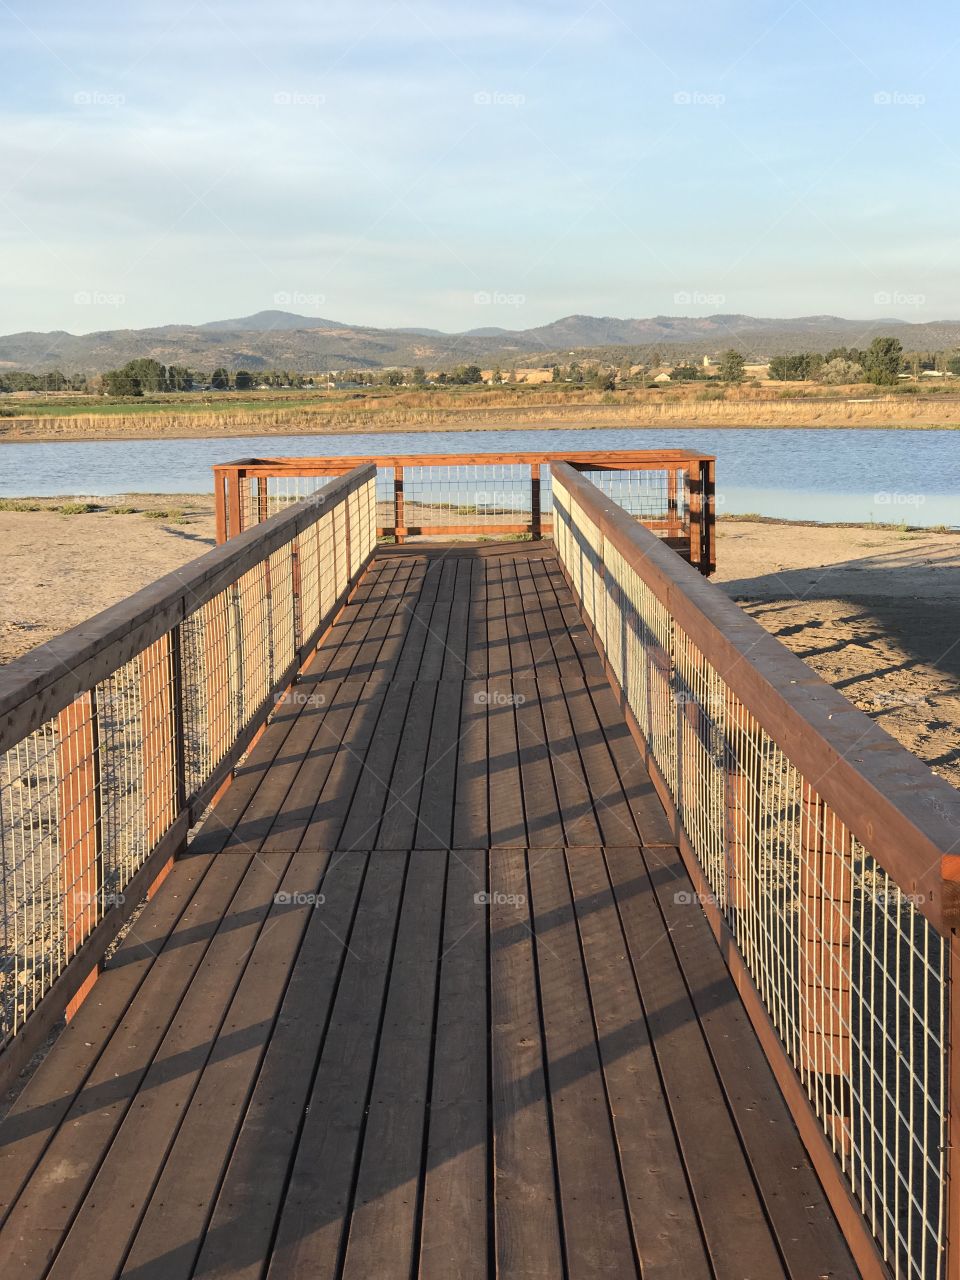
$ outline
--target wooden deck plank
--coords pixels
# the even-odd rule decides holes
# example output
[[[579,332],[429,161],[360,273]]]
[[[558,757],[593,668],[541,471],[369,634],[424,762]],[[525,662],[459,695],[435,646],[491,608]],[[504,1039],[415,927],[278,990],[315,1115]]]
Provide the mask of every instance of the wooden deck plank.
[[[597,1040],[637,1255],[644,1280],[710,1280],[712,1274],[659,1075],[653,1045],[630,966],[604,858],[582,850],[565,851],[596,1026]],[[633,861],[636,874],[620,883],[621,894],[650,891],[639,849],[624,856],[621,870],[628,873]]]
[[[542,696],[549,693],[549,686],[534,678],[513,679],[511,687],[515,697],[515,712],[522,794],[524,798],[527,841],[528,845],[562,847],[564,843],[563,819],[550,756],[550,748],[542,707]]]
[[[515,695],[511,681],[498,682],[491,679],[485,688],[477,687],[473,697],[480,699],[487,718],[487,789],[489,816],[490,846],[509,845],[524,847],[528,844],[525,810],[527,802],[523,792],[515,711]]]
[[[369,861],[366,854],[334,855],[323,880],[324,903],[311,914],[306,935],[287,987],[280,1013],[206,1228],[198,1225],[198,1213],[192,1203],[181,1222],[178,1217],[179,1199],[164,1202],[160,1216],[155,1196],[129,1260],[128,1280],[174,1280],[191,1275],[209,1280],[260,1280],[270,1249],[343,966],[348,955],[357,921],[362,933],[372,918],[369,900],[362,913],[357,909]],[[164,1223],[180,1234],[166,1237],[171,1247],[164,1249]],[[186,1266],[197,1253],[195,1268]]]
[[[680,901],[668,877],[652,876],[662,912],[703,1032],[774,1232],[791,1276],[814,1274],[855,1280],[857,1269],[836,1229],[836,1224],[816,1174],[805,1157],[798,1159],[798,1138],[794,1124],[717,947],[700,912],[691,908],[690,901]],[[644,851],[644,859],[654,872],[669,851],[650,848]]]
[[[456,579],[448,624],[447,641],[444,651],[444,660],[440,678],[447,681],[467,679],[474,674],[468,667],[468,645],[472,581],[475,562],[465,557],[450,557],[456,566]]]
[[[441,679],[445,664],[458,570],[458,561],[452,557],[440,561],[441,575],[424,641],[422,657],[417,677],[423,681]]]
[[[391,582],[378,610],[362,636],[358,636],[353,646],[345,646],[350,665],[341,672],[336,669],[330,671],[330,675],[342,674],[345,678],[367,680],[391,677],[403,641],[409,630],[411,613],[415,611],[428,575],[427,566],[421,560],[411,560],[406,564],[407,573],[402,572]]]
[[[229,1145],[232,1119],[246,1092],[230,1106],[230,1096],[223,1088],[231,1066],[237,1069],[256,1059],[272,1028],[272,1014],[306,921],[306,908],[295,912],[275,899],[278,892],[316,892],[319,883],[314,867],[289,867],[290,854],[255,858],[234,904],[243,924],[219,929],[138,1090],[137,1105],[128,1110],[60,1249],[50,1273],[51,1280],[95,1280],[118,1273],[183,1121],[195,1101],[217,1109],[216,1133]],[[196,1154],[200,1170],[209,1159],[218,1173],[215,1150],[209,1146]],[[209,1066],[211,1076],[200,1090]]]
[[[617,704],[617,700],[608,682],[602,676],[592,676],[585,681],[597,721],[601,727],[622,790],[643,844],[671,844],[673,834],[662,805]]]
[[[331,767],[321,787],[313,789],[315,798],[299,833],[301,842],[315,848],[337,848],[340,835],[360,778],[364,771],[366,756],[374,739],[389,687],[387,683],[359,684],[356,708],[341,739],[335,727],[324,718],[319,732],[335,752]],[[305,772],[304,785],[309,791],[311,778],[309,769]]]
[[[690,996],[677,963],[652,888],[639,892],[627,888],[637,879],[637,862],[633,850],[619,848],[606,851],[616,901],[672,1116],[709,1254],[718,1280],[741,1280],[744,1275],[782,1278],[786,1274],[708,1052]],[[658,868],[658,874],[668,876],[672,891],[691,891],[678,865]]]
[[[546,1087],[540,1012],[524,850],[500,850],[490,851],[489,894],[492,1105],[494,1156],[494,1216],[496,1275],[535,1280],[555,1280],[564,1274],[553,1146]]]
[[[214,863],[213,855],[191,854],[179,860],[170,871],[163,895],[157,895],[106,963],[101,978],[59,1037],[56,1052],[50,1054],[40,1065],[4,1118],[0,1151],[0,1223],[5,1218],[110,1041],[154,963]]]
[[[349,669],[357,648],[389,595],[391,584],[405,581],[412,571],[412,565],[397,561],[390,562],[376,559],[371,564],[372,572],[364,576],[315,655],[311,664],[311,674],[342,678]]]
[[[397,745],[397,753],[383,801],[383,810],[374,847],[384,849],[414,848],[416,833],[421,813],[421,792],[428,784],[425,776],[438,684],[420,681],[411,686],[410,698]],[[362,831],[352,840],[349,824],[341,840],[345,847],[364,846],[364,836]]]
[[[427,851],[414,851],[410,855],[377,1061],[367,1115],[346,1250],[341,1275],[343,1280],[365,1280],[375,1274],[379,1280],[409,1280],[418,1259],[423,1150],[436,1009],[437,979],[446,876],[446,858]],[[390,1241],[389,1251],[383,1248],[384,1239]]]
[[[565,835],[564,844],[596,847],[603,844],[588,781],[583,766],[562,683],[539,681],[539,696],[554,783],[557,794],[563,798],[562,819]]]
[[[305,730],[313,732],[310,745],[299,759],[296,773],[279,805],[264,805],[264,812],[272,819],[262,845],[265,852],[276,852],[297,847],[310,821],[328,778],[340,759],[344,737],[355,717],[361,725],[369,710],[363,704],[364,697],[371,703],[377,703],[383,692],[359,682],[325,681],[299,687],[309,690],[309,701],[302,707],[300,719]],[[259,803],[259,797],[255,797],[250,809]],[[242,823],[239,829],[241,837],[246,833]]]
[[[488,679],[507,678],[511,676],[510,647],[507,626],[502,563],[500,559],[484,560],[485,580],[485,609],[487,624],[486,653]]]
[[[460,732],[453,831],[453,845],[457,848],[486,848],[489,844],[488,801],[488,758],[486,705],[483,701],[478,701],[478,694],[486,694],[486,682],[468,681],[461,686]]]
[[[563,850],[536,851],[528,855],[532,926],[536,941],[537,973],[545,1038],[546,1068],[555,1143],[565,1255],[569,1280],[588,1280],[596,1276],[620,1277],[636,1272],[633,1244],[622,1188],[610,1113],[601,1075],[596,1031],[584,971]]]
[[[524,600],[519,573],[519,566],[516,560],[500,560],[506,630],[507,635],[511,676],[515,678],[532,674],[534,669],[534,658],[524,610]]]
[[[428,1116],[420,1248],[420,1280],[486,1280],[488,1273],[491,1151],[488,1112],[487,910],[482,897],[487,894],[486,855],[478,851],[464,850],[449,854],[432,1088]]]
[[[484,559],[471,560],[470,592],[467,631],[467,654],[465,663],[468,678],[477,679],[485,679],[490,672],[487,639],[487,629],[488,625],[486,583],[486,565]]]
[[[242,903],[243,881],[252,860],[248,855],[218,859],[203,880],[148,973],[135,1000],[130,1005],[49,1144],[44,1156],[10,1211],[0,1236],[0,1275],[40,1276],[51,1262],[128,1110],[139,1102],[138,1091],[184,995],[218,933],[223,916],[236,894]]]
[[[623,782],[609,749],[604,726],[598,716],[586,684],[582,682],[564,681],[562,686],[570,717],[573,732],[580,755],[601,834],[600,844],[627,845],[640,843],[641,836],[624,791]],[[639,759],[634,747],[634,759]]]
[[[530,650],[531,674],[549,677],[559,677],[561,673],[549,625],[542,606],[542,592],[534,574],[534,567],[543,561],[524,557],[514,562],[520,591],[520,607]]]
[[[378,853],[371,856],[358,913],[300,1137],[267,1274],[274,1280],[315,1280],[337,1274],[360,1151],[391,963],[407,862],[406,854]]]
[[[384,812],[391,801],[415,818],[412,805],[391,787],[401,744],[412,713],[411,702],[416,685],[391,683],[387,687],[371,742],[362,760],[354,748],[350,748],[359,769],[356,785],[341,828],[332,839],[322,842],[327,846],[346,849],[363,849],[377,847],[377,834]],[[425,712],[425,699],[418,699],[420,716]],[[416,721],[422,726],[430,724],[426,716]]]
[[[417,823],[412,848],[446,849],[453,845],[454,808],[457,797],[457,774],[461,743],[461,709],[464,686],[452,680],[441,682],[437,685],[417,817]]]

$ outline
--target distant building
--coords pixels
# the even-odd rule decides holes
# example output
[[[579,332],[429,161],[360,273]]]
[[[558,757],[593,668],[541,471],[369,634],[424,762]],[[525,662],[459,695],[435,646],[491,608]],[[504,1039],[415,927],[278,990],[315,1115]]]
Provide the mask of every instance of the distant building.
[[[664,371],[655,375],[653,379],[654,383],[667,383],[672,381],[671,375],[668,372]]]

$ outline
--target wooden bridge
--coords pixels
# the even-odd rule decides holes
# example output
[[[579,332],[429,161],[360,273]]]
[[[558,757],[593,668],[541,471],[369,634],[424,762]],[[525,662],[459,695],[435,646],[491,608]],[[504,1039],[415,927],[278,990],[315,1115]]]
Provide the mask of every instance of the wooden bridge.
[[[4,808],[6,1082],[30,1074],[0,1130],[0,1276],[172,1280],[176,1277],[758,1277],[953,1276],[950,1119],[955,1105],[949,984],[955,796],[729,603],[659,538],[568,465],[553,462],[554,541],[378,543],[374,467],[360,466],[273,515],[258,501],[253,522],[220,549],[0,673]],[[69,1022],[35,1071],[28,1062],[66,1009]]]

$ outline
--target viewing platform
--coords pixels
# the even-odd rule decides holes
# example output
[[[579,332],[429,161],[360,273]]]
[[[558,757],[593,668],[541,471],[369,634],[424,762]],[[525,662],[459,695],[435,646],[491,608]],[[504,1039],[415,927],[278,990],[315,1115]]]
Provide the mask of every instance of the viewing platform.
[[[673,456],[506,462],[508,477],[422,475],[423,460],[334,460],[253,460],[218,470],[222,547],[0,672],[4,910],[2,1081],[9,1088],[67,1014],[68,1021],[0,1124],[0,1276],[73,1280],[211,1278],[676,1278],[957,1277],[957,999],[952,988],[960,798],[712,587],[712,460]],[[502,540],[476,542],[485,519]]]

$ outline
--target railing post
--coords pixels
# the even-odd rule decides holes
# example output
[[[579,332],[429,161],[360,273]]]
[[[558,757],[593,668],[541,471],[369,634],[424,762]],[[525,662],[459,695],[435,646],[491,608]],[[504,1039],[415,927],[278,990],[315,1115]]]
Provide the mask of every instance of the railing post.
[[[686,468],[688,495],[689,540],[690,564],[697,568],[701,568],[702,548],[702,498],[699,463],[690,462]]]
[[[701,558],[701,571],[707,576],[716,569],[716,513],[715,480],[716,466],[715,461],[708,459],[701,459],[700,466],[701,488],[702,553]]]
[[[242,531],[241,474],[240,468],[234,467],[227,472],[228,478],[228,520],[227,537],[234,537]]]
[[[221,546],[227,539],[227,498],[228,478],[226,469],[222,467],[214,467],[215,508],[216,528],[216,543]]]
[[[258,522],[263,523],[268,517],[269,512],[268,493],[268,478],[262,476],[257,478]]]
[[[799,1070],[815,1098],[820,1092],[826,1113],[825,1122],[838,1150],[849,1151],[851,1136],[848,1119],[851,1063],[850,1031],[852,1012],[849,921],[853,894],[852,871],[847,861],[850,841],[845,831],[839,837],[834,829],[836,822],[810,784],[803,782],[799,817],[801,861],[799,892]]]
[[[677,469],[675,464],[667,466],[667,519],[668,523],[667,534],[668,538],[678,538],[683,533],[679,515],[678,500]]]
[[[401,532],[404,526],[404,468],[401,464],[393,468],[394,476],[393,492],[394,512],[394,536],[396,545],[404,542],[404,536]]]
[[[531,535],[533,540],[542,540],[541,492],[540,463],[532,463],[530,468],[531,474]]]
[[[64,913],[65,961],[69,961],[78,951],[97,923],[103,884],[99,733],[95,691],[83,693],[57,716],[58,831],[60,864],[59,874]],[[98,966],[91,973],[67,1006],[66,1017],[70,1020],[97,979]]]
[[[145,856],[151,851],[175,819],[178,808],[178,794],[182,792],[179,774],[177,731],[174,712],[175,670],[172,648],[173,634],[167,633],[147,648],[140,656],[139,686],[141,729],[141,748],[140,773],[143,790]]]

